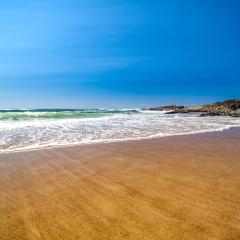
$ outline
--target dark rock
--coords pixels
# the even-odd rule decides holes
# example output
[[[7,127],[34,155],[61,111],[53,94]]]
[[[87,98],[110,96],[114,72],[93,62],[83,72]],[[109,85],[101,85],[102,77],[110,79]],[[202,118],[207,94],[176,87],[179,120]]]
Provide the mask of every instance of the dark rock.
[[[148,110],[153,110],[164,111],[162,110],[171,111],[166,113],[167,114],[188,113],[202,113],[198,116],[225,116],[240,117],[240,100],[234,99],[233,100],[229,100],[221,102],[199,106],[186,107],[173,105],[165,106],[155,108],[151,108]]]
[[[148,110],[161,111],[172,111],[180,109],[183,109],[184,107],[185,106],[170,105],[166,105],[168,106],[163,106],[159,107],[151,108]]]

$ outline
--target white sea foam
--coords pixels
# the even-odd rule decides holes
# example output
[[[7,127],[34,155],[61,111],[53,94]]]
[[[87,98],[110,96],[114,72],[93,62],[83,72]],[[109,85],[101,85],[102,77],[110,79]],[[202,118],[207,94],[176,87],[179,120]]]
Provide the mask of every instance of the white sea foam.
[[[162,113],[143,111],[144,112],[137,111],[130,114],[122,111],[113,114],[96,117],[73,118],[67,119],[45,119],[39,118],[19,120],[5,120],[0,121],[0,152],[4,152],[24,150],[54,146],[70,145],[103,142],[108,142],[143,139],[150,138],[197,133],[202,132],[219,131],[236,126],[240,126],[240,119],[228,117],[199,117],[195,114],[183,115],[166,115]]]

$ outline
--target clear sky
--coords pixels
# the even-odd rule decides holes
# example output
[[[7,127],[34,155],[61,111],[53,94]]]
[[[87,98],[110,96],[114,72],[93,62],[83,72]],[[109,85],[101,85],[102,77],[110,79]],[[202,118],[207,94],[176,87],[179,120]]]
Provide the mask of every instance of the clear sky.
[[[179,104],[195,104],[240,97],[240,2],[236,0],[198,0],[194,1],[186,0],[101,0],[0,0],[0,108],[71,107],[140,107],[174,103]]]

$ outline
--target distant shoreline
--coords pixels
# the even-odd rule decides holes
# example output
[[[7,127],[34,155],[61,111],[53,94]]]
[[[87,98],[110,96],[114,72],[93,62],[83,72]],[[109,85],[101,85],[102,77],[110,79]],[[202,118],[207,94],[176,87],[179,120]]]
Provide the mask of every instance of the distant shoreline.
[[[202,105],[196,106],[189,106],[191,107],[185,106],[169,105],[165,106],[149,108],[149,110],[162,111],[170,111],[165,114],[187,113],[200,113],[200,116],[225,116],[240,117],[240,100],[236,99],[231,99],[233,100],[227,100],[222,102],[218,102],[211,104]]]

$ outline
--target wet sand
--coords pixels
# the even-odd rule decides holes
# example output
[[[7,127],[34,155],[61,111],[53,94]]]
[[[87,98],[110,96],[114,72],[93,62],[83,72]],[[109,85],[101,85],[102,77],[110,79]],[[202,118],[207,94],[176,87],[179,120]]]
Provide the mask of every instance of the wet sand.
[[[0,154],[0,239],[18,240],[31,239],[75,239],[112,240],[117,239],[148,240],[152,239],[187,240],[209,239],[240,240],[240,128],[234,128],[223,132],[171,137],[149,140],[79,146],[6,154]]]

